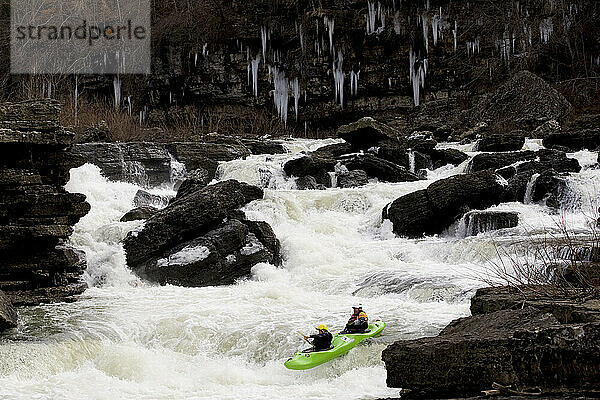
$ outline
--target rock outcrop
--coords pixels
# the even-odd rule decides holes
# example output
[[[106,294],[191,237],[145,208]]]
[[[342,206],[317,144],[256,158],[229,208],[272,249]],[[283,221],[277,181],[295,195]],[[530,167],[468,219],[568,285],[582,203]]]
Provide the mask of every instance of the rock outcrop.
[[[17,326],[17,313],[12,304],[10,299],[0,289],[0,332],[7,329],[12,328]]]
[[[485,97],[472,108],[465,113],[462,118],[472,126],[482,122],[487,123],[493,131],[506,132],[514,129],[533,130],[543,123],[550,120],[561,121],[570,110],[570,105],[566,98],[539,77],[527,71],[521,71],[516,74],[507,82],[494,92]]]
[[[175,198],[167,207],[159,211],[146,221],[142,231],[129,233],[124,242],[128,266],[141,277],[153,282],[186,286],[201,286],[229,284],[240,278],[249,275],[251,267],[260,262],[269,262],[277,264],[279,260],[279,242],[269,225],[263,222],[248,221],[239,208],[252,201],[263,198],[263,191],[259,188],[235,181],[229,180],[205,187]]]
[[[488,169],[497,170],[503,167],[510,167],[497,172],[502,176],[507,178],[517,173],[527,170],[535,172],[541,172],[548,169],[553,169],[558,172],[578,172],[582,169],[577,160],[567,157],[565,153],[561,151],[543,149],[535,152],[531,151],[508,152],[498,153],[484,153],[475,155],[469,164],[469,170],[474,172]]]
[[[532,307],[515,310],[503,310],[455,320],[436,337],[396,342],[383,351],[382,357],[388,370],[387,386],[398,387],[411,391],[402,397],[415,397],[438,398],[477,395],[483,390],[490,389],[494,382],[507,386],[511,385],[522,391],[532,391],[538,388],[545,392],[600,390],[600,384],[597,377],[600,372],[600,323],[561,325],[552,314],[542,312]]]
[[[450,226],[453,222],[472,209],[484,209],[499,203],[502,195],[505,190],[496,175],[490,171],[482,171],[477,173],[454,176],[434,182],[428,188],[404,195],[386,206],[383,211],[383,219],[389,219],[393,224],[393,230],[398,235],[416,238],[425,235],[438,234]]]
[[[497,134],[485,136],[478,141],[475,147],[475,151],[489,152],[493,152],[516,151],[521,150],[525,142],[525,132],[514,131],[507,134]]]
[[[84,161],[69,151],[75,135],[58,128],[59,103],[49,100],[0,104],[0,160],[0,250],[2,254],[0,261],[0,287],[15,305],[37,304],[41,302],[70,301],[87,287],[80,280],[80,276],[86,265],[84,254],[66,245],[65,242],[73,230],[72,226],[89,211],[90,207],[82,194],[68,193],[63,187],[68,181],[70,169],[82,165]]]

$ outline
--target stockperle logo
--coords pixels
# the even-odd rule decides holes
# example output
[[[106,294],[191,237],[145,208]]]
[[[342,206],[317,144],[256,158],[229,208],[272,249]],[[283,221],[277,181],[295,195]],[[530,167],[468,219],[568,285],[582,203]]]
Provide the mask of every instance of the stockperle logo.
[[[17,74],[150,74],[150,57],[150,0],[11,0],[11,72]]]

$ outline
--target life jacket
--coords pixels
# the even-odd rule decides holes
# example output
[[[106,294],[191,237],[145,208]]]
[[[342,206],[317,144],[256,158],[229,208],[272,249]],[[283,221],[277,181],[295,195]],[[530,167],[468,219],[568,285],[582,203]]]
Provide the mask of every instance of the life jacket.
[[[368,318],[367,314],[363,311],[362,311],[357,315],[354,315],[353,313],[348,322],[348,324],[350,324],[357,320],[357,319],[364,318],[365,322],[369,323],[368,322]]]

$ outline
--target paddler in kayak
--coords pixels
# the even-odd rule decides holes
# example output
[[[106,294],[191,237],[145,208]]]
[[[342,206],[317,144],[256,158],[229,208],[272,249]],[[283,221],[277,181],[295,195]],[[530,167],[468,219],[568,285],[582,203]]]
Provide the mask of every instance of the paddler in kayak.
[[[347,323],[345,328],[342,333],[361,333],[365,332],[368,328],[368,316],[363,310],[361,305],[352,307],[353,312]]]
[[[313,335],[308,336],[304,336],[305,340],[309,341],[309,339],[312,339],[312,344],[313,348],[307,351],[314,352],[328,350],[330,349],[333,338],[332,334],[328,330],[327,325],[322,324],[317,327],[318,333]]]

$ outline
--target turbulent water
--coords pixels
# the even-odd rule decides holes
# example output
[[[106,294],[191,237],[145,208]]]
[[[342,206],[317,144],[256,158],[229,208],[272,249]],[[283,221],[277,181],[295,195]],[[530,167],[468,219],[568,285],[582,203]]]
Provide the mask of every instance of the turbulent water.
[[[362,188],[300,191],[282,174],[282,163],[304,150],[312,150],[333,141],[293,141],[286,144],[291,154],[253,157],[221,164],[218,179],[236,179],[265,187],[265,198],[244,208],[249,218],[269,222],[282,243],[284,263],[280,269],[266,263],[255,266],[251,277],[231,286],[198,288],[158,287],[142,282],[128,271],[120,241],[131,229],[141,229],[141,222],[118,223],[121,216],[133,207],[133,196],[139,188],[132,184],[106,181],[95,166],[87,165],[72,171],[68,191],[85,193],[93,209],[76,227],[71,242],[87,253],[89,267],[84,277],[90,286],[77,303],[55,304],[20,309],[20,327],[0,337],[0,398],[15,399],[185,399],[189,398],[248,399],[363,399],[396,396],[399,390],[385,387],[386,370],[380,359],[383,348],[395,340],[434,335],[451,320],[469,314],[469,297],[490,278],[489,271],[500,244],[560,231],[557,222],[566,219],[576,232],[588,233],[600,192],[600,172],[592,167],[597,154],[588,152],[573,153],[585,170],[570,177],[569,210],[558,216],[539,204],[500,204],[496,209],[518,211],[521,219],[518,227],[461,239],[456,225],[442,235],[421,240],[406,240],[393,236],[390,223],[381,221],[381,209],[389,202],[406,193],[426,187],[433,180],[463,172],[467,164],[431,171],[429,181],[391,184],[373,182]],[[334,331],[342,328],[353,304],[362,303],[371,319],[383,319],[389,324],[381,337],[354,349],[346,356],[308,371],[289,371],[282,363],[297,350],[306,347],[297,331],[308,332],[324,322]],[[154,193],[173,194],[171,188],[155,188]]]

